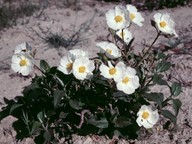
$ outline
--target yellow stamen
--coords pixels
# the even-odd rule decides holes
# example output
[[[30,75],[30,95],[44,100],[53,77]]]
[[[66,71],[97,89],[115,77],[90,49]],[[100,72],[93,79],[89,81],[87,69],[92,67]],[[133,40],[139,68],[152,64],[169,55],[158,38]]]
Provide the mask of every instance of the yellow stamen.
[[[106,52],[110,54],[112,53],[112,50],[110,49],[106,49]]]
[[[129,78],[127,77],[126,77],[121,81],[126,84],[129,82]]]
[[[115,18],[114,18],[117,23],[121,22],[123,20],[122,16],[117,15]]]
[[[166,28],[167,23],[165,21],[161,21],[160,23],[160,27],[164,28],[165,26]]]
[[[144,111],[142,115],[143,119],[147,119],[149,117],[149,113],[145,111],[145,113]]]
[[[21,59],[20,63],[18,64],[21,66],[26,66],[27,65],[27,61],[25,59]]]
[[[109,70],[109,74],[112,75],[114,75],[116,73],[116,69],[114,68],[110,68]]]
[[[68,63],[67,65],[67,69],[70,70],[72,69],[73,63]]]
[[[84,73],[86,69],[86,67],[85,66],[81,66],[80,68],[79,66],[79,73]]]
[[[131,20],[133,20],[135,18],[135,14],[131,13],[130,12],[130,16],[129,14]]]

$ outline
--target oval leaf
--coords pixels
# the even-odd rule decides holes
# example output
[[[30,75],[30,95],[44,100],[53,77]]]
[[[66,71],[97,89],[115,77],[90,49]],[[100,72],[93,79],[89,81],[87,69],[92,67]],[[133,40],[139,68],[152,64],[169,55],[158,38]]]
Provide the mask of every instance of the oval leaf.
[[[19,107],[20,107],[24,104],[13,104],[10,109],[10,112],[8,113],[12,114],[13,111]]]
[[[162,104],[164,97],[162,93],[148,93],[150,94],[145,94],[144,97],[148,99],[147,100],[156,102],[161,108],[162,106]]]
[[[180,83],[174,82],[171,87],[171,92],[173,96],[177,96],[182,92],[181,85]]]
[[[87,121],[88,123],[93,125],[99,128],[107,128],[108,126],[108,122],[106,118],[102,118],[101,120],[90,119]]]
[[[176,116],[172,114],[169,110],[161,110],[161,114],[166,118],[167,118],[173,122],[175,126],[176,124]]]
[[[157,64],[157,69],[156,67],[157,71],[158,72],[164,72],[170,69],[171,65],[171,63],[169,62],[163,61]]]
[[[44,143],[50,143],[51,137],[52,137],[50,133],[48,132],[50,131],[45,131],[43,135],[44,139],[45,139]]]
[[[182,104],[180,100],[178,99],[172,99],[173,103],[173,107],[175,111],[175,115],[177,116],[180,108]]]
[[[55,90],[53,94],[54,102],[54,107],[57,108],[59,103],[60,103],[61,100],[65,93],[64,91],[59,90]]]
[[[151,26],[155,27],[156,29],[156,22],[153,20],[151,20]]]
[[[83,108],[81,107],[84,106],[84,103],[80,102],[76,100],[71,100],[70,99],[69,104],[73,109],[79,110]]]
[[[128,118],[124,116],[120,116],[120,117],[116,119],[114,123],[115,123],[115,127],[125,127],[130,125],[131,124],[131,120]]]
[[[40,123],[43,123],[45,117],[44,116],[44,112],[42,111],[38,113],[37,116],[38,119]]]
[[[159,51],[158,51],[157,55],[157,59],[160,60],[161,59],[165,59],[166,57],[167,56],[163,53]]]
[[[153,77],[153,82],[154,84],[163,85],[167,85],[167,82],[161,78],[163,78],[163,75],[157,74],[156,73]]]
[[[36,120],[33,124],[31,131],[31,134],[35,134],[40,126],[41,126],[41,123],[37,121]]]
[[[40,62],[40,66],[41,70],[45,71],[43,72],[48,72],[50,70],[50,66],[49,65],[45,60],[41,60]]]

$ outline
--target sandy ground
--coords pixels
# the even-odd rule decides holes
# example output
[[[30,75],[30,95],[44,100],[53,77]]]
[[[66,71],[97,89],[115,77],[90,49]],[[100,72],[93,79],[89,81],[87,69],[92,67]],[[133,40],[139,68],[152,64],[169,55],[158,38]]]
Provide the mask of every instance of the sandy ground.
[[[90,20],[93,18],[88,29],[81,34],[79,43],[72,47],[67,47],[70,48],[78,48],[90,51],[93,55],[98,51],[95,45],[97,41],[106,40],[108,33],[105,18],[105,14],[106,10],[113,8],[115,4],[100,2],[94,2],[90,0],[83,0],[78,3],[76,7],[74,6],[67,8],[63,5],[59,4],[54,1],[46,8],[42,11],[35,12],[33,16],[18,20],[17,25],[0,32],[0,91],[1,95],[0,100],[0,107],[3,107],[3,96],[10,99],[21,94],[23,87],[29,84],[32,78],[27,79],[16,77],[11,77],[9,76],[15,73],[10,69],[11,57],[16,45],[26,41],[37,51],[36,59],[37,58],[36,64],[38,64],[40,59],[44,59],[52,66],[58,65],[62,55],[66,52],[66,48],[62,47],[56,49],[46,43],[44,39],[51,34],[58,34],[67,38],[76,32],[81,27],[89,24]],[[144,25],[142,28],[132,27],[131,30],[136,40],[134,41],[135,51],[140,51],[143,47],[141,43],[145,41],[147,45],[150,44],[156,33],[154,28],[150,26],[150,20],[156,12],[169,12],[176,22],[176,30],[179,35],[180,44],[173,48],[186,53],[175,54],[173,49],[165,51],[170,54],[170,59],[175,65],[174,69],[170,72],[173,79],[179,79],[184,85],[182,93],[179,98],[183,102],[182,109],[178,116],[178,123],[179,127],[177,131],[172,131],[160,130],[150,135],[140,137],[136,142],[139,144],[176,144],[188,144],[192,143],[192,88],[191,90],[192,82],[192,56],[192,6],[186,6],[172,9],[167,9],[155,11],[143,11],[142,14],[145,19]],[[14,138],[15,132],[11,129],[11,124],[14,119],[12,117],[8,117],[1,122],[0,127],[0,144],[8,144],[16,142]],[[109,143],[114,141],[109,140],[104,137],[95,138],[92,136],[82,137],[78,136],[74,136],[74,143],[79,144],[84,143],[88,144],[97,143]],[[161,46],[167,42],[165,38],[161,38],[154,46]],[[29,144],[33,142],[28,139],[19,143]],[[126,144],[130,142],[123,140],[118,140],[118,143]],[[158,89],[164,91],[160,86]]]

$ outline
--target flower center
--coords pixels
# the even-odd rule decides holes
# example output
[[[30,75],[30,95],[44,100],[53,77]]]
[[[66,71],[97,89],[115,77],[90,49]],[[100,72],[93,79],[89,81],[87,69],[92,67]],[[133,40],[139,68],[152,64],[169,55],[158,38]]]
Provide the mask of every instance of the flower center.
[[[19,64],[21,66],[26,66],[27,65],[27,61],[24,59],[22,59]]]
[[[130,18],[132,21],[135,17],[135,14],[131,13],[130,14]]]
[[[73,63],[68,63],[67,66],[66,66],[68,70],[71,70],[72,69]]]
[[[114,68],[110,68],[109,70],[109,74],[112,75],[114,75],[116,73],[116,69]]]
[[[163,22],[160,22],[160,27],[164,28],[167,24],[165,21],[161,21]]]
[[[142,119],[147,119],[149,117],[149,113],[147,112],[143,112],[142,117],[144,118]]]
[[[129,82],[129,78],[127,77],[126,77],[121,81],[126,84]]]
[[[79,73],[84,73],[86,69],[86,67],[84,66],[80,66],[79,69]]]
[[[122,21],[123,20],[122,16],[117,15],[115,18],[115,21],[118,23]]]
[[[106,49],[106,52],[110,54],[112,53],[112,50],[110,49]]]

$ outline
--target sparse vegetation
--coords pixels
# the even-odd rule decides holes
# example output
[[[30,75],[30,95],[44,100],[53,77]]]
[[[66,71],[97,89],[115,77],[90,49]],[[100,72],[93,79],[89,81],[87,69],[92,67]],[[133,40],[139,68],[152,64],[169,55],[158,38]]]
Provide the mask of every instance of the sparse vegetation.
[[[150,0],[145,0],[144,3],[144,7],[145,7],[150,10],[157,9],[169,8],[173,8],[177,6],[182,6],[186,5],[189,1],[190,0],[152,0],[148,1]]]
[[[16,8],[10,4],[8,5],[4,5],[0,6],[0,30],[5,29],[3,28],[7,28],[11,26],[16,25],[16,22],[18,18],[21,18],[25,16],[31,16],[35,11],[40,9],[40,7],[36,5],[29,3],[25,3],[20,5],[18,6],[20,7]]]
[[[145,9],[149,10],[158,9],[169,8],[173,8],[177,6],[183,6],[189,3],[189,0],[103,0],[106,2],[122,2],[128,4],[132,4],[136,5],[141,9]]]
[[[46,40],[45,41],[53,47],[55,48],[64,47],[68,49],[69,49],[77,44],[82,41],[83,41],[84,37],[83,38],[84,33],[86,33],[90,28],[91,23],[92,23],[95,16],[95,13],[90,20],[88,20],[80,25],[80,27],[69,36],[65,37],[61,35],[56,33],[56,34],[51,33],[47,36],[45,37],[47,38],[42,38]]]

